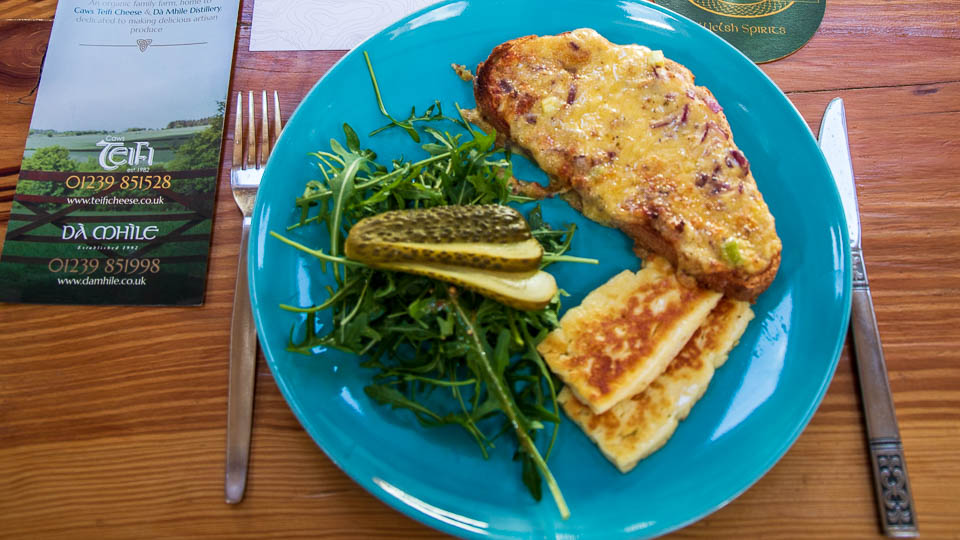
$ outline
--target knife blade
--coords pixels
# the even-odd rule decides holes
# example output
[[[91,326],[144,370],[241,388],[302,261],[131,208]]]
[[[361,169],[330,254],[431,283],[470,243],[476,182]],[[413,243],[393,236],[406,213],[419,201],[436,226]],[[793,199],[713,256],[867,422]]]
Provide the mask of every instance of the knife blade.
[[[834,98],[827,107],[822,118],[819,135],[819,144],[833,175],[841,198],[850,237],[853,281],[852,294],[851,329],[872,464],[875,491],[881,525],[885,535],[892,537],[915,537],[918,533],[915,509],[885,363],[861,247],[861,227],[852,162],[849,146],[844,104],[842,98]]]

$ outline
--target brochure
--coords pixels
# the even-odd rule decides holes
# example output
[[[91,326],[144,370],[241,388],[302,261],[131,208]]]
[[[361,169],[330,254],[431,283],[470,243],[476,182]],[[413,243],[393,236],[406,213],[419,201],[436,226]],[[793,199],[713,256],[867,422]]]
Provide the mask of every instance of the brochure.
[[[203,302],[227,95],[235,43],[239,0],[60,0],[51,32],[0,263],[0,301],[69,304],[197,305]]]

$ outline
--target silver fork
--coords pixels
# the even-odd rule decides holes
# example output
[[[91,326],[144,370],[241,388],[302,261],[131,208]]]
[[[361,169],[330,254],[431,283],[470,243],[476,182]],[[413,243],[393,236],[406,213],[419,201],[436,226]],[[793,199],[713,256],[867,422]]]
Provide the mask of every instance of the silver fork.
[[[247,253],[252,209],[270,150],[270,135],[267,108],[267,92],[262,91],[262,112],[259,152],[255,143],[256,131],[254,116],[253,93],[248,92],[248,104],[246,141],[247,151],[243,153],[243,103],[242,92],[238,92],[233,154],[230,177],[233,196],[243,216],[241,241],[231,326],[225,472],[225,501],[230,504],[240,503],[244,495],[249,457],[255,380],[257,341],[249,295],[247,275]],[[282,127],[278,96],[275,91],[273,97],[274,119],[273,127],[274,143],[279,136]]]

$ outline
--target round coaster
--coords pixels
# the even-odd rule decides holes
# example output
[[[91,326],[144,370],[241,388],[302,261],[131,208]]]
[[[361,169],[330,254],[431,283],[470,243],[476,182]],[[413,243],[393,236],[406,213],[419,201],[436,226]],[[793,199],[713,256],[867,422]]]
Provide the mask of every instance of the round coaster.
[[[689,18],[719,35],[736,47],[756,63],[768,62],[785,57],[802,47],[815,33],[823,18],[826,0],[653,0],[658,4],[673,10]]]

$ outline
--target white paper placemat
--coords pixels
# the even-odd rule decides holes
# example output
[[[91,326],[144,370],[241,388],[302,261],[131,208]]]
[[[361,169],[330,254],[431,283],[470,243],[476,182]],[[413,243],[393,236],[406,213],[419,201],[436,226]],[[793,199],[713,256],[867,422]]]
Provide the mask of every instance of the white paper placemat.
[[[250,51],[315,50],[348,50],[393,22],[417,10],[437,2],[437,0],[255,0],[250,43]]]

